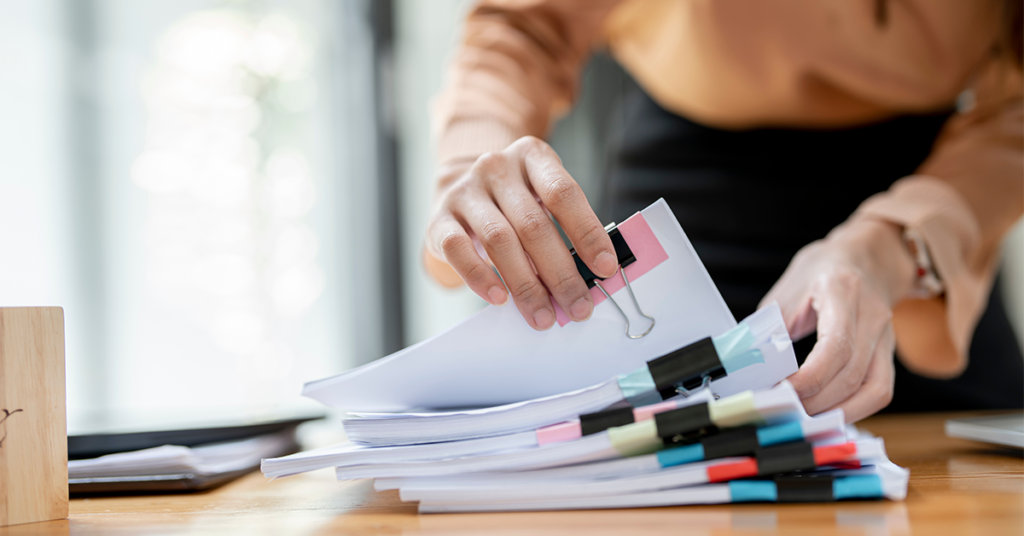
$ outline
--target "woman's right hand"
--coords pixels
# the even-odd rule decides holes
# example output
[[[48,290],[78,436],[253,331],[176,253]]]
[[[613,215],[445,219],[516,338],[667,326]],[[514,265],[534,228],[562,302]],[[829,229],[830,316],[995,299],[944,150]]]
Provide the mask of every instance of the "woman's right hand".
[[[555,314],[551,297],[573,321],[586,321],[593,312],[592,296],[548,213],[557,219],[580,257],[597,276],[604,278],[613,276],[618,266],[612,243],[580,187],[562,166],[560,159],[548,144],[530,135],[518,140],[502,151],[482,155],[474,162],[467,161],[446,166],[440,172],[435,206],[427,229],[426,264],[428,271],[443,284],[452,281],[448,266],[477,294],[493,305],[504,305],[508,299],[507,287],[521,314],[534,329],[545,330],[554,326]],[[492,270],[488,261],[494,265],[501,277]]]

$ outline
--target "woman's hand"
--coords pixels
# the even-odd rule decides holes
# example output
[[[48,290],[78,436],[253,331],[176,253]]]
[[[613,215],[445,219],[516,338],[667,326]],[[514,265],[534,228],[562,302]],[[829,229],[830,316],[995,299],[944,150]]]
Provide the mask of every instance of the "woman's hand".
[[[546,330],[553,326],[556,319],[550,296],[573,321],[585,321],[591,316],[593,309],[592,297],[547,211],[557,219],[583,261],[599,277],[613,276],[618,266],[612,243],[581,189],[563,167],[560,159],[547,143],[533,137],[523,137],[501,152],[483,154],[474,162],[451,165],[441,171],[435,207],[427,229],[425,258],[427,269],[439,282],[450,286],[454,281],[448,266],[480,297],[497,306],[508,301],[507,287],[523,317],[535,330]],[[501,278],[489,267],[488,258],[497,269]]]
[[[893,305],[908,294],[915,280],[915,265],[902,240],[901,228],[889,223],[873,220],[857,220],[840,225],[824,239],[804,247],[793,259],[784,274],[762,301],[762,305],[777,300],[792,336],[795,341],[817,331],[817,342],[800,370],[788,378],[802,398],[807,411],[813,415],[839,406],[850,423],[873,414],[888,405],[893,395],[895,338],[891,319]]]

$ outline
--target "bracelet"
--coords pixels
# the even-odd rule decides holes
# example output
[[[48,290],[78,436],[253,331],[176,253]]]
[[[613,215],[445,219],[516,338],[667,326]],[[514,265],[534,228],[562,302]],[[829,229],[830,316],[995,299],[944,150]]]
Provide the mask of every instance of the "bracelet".
[[[939,296],[944,293],[944,285],[935,270],[926,243],[921,235],[912,229],[906,228],[903,235],[904,241],[914,260],[916,272],[916,284],[909,297],[916,299],[927,299]]]

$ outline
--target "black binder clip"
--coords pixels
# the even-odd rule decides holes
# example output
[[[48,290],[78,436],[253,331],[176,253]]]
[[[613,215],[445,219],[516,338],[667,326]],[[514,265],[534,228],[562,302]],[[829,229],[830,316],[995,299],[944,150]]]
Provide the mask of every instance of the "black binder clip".
[[[791,443],[772,446],[758,449],[756,455],[759,475],[767,476],[815,469],[816,464],[813,445],[805,441],[800,441]]]
[[[717,430],[714,422],[711,418],[710,409],[707,403],[703,403],[695,405],[688,406],[655,414],[654,419],[658,436],[662,438],[665,445],[674,445],[690,443],[698,440],[702,437]]]
[[[679,393],[688,397],[696,390],[709,387],[710,382],[726,376],[726,371],[709,336],[648,362],[648,367],[657,390],[665,400]]]
[[[638,335],[633,335],[629,333],[630,324],[628,316],[604,288],[599,283],[602,279],[596,276],[577,255],[574,248],[571,252],[577,268],[589,288],[596,286],[616,308],[623,317],[626,323],[626,336],[631,339],[639,339],[650,333],[655,324],[655,319],[643,312],[633,291],[625,273],[624,268],[637,260],[614,222],[604,227],[613,243],[619,266],[618,272],[621,276],[638,312],[652,322],[646,331]]]
[[[835,500],[834,489],[835,476],[830,474],[814,473],[792,474],[774,476],[777,492],[777,502],[822,502]]]

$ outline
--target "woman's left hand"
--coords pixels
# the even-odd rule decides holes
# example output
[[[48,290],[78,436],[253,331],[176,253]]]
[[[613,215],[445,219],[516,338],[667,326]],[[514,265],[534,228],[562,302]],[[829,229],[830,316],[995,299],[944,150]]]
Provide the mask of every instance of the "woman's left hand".
[[[888,405],[893,397],[895,338],[891,318],[894,304],[906,296],[914,284],[915,264],[902,240],[902,230],[899,226],[882,221],[862,219],[840,225],[824,239],[805,246],[793,259],[783,275],[762,301],[762,305],[778,301],[792,338],[798,340],[817,331],[817,342],[801,368],[789,378],[811,415],[838,407],[843,409],[848,422],[853,422],[875,413]]]

